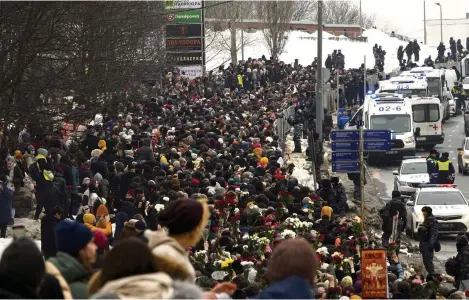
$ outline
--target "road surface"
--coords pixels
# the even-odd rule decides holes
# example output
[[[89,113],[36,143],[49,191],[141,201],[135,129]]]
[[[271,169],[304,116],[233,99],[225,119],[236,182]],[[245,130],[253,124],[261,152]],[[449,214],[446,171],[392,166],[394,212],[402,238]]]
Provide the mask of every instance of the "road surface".
[[[450,154],[450,158],[453,163],[455,168],[457,169],[457,148],[461,147],[463,141],[465,137],[463,115],[459,115],[453,117],[446,121],[444,125],[445,140],[443,144],[437,145],[436,149],[441,153],[446,152]],[[384,183],[386,187],[386,196],[390,198],[394,185],[394,177],[392,174],[393,171],[398,169],[399,164],[398,162],[391,165],[373,167],[369,167],[370,172],[374,178]],[[456,256],[455,235],[448,236],[441,236],[440,241],[442,248],[440,252],[436,253],[436,256],[440,261],[445,262],[449,257]],[[456,171],[456,176],[455,183],[467,199],[469,199],[469,176],[460,174]],[[427,156],[429,152],[420,151],[416,154],[422,156]],[[415,241],[414,245],[418,245],[418,241]]]

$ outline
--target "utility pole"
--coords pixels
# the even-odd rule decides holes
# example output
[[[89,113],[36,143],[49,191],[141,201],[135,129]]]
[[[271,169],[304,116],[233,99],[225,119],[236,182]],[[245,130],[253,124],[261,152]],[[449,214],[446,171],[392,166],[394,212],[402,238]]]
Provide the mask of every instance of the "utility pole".
[[[362,8],[362,0],[360,0],[359,5],[360,22],[360,33],[362,36],[363,30],[363,23]]]
[[[243,19],[242,15],[243,15],[241,12],[241,27],[240,25],[241,29],[241,56],[243,57],[241,57],[244,64],[244,28]]]
[[[323,116],[324,112],[323,97],[323,58],[322,54],[323,32],[323,0],[318,0],[318,38],[317,51],[318,63],[319,67],[317,69],[316,107],[316,128],[319,135],[319,139],[322,143],[323,139]]]
[[[441,3],[437,3],[439,2],[435,3],[436,5],[440,7],[440,42],[443,43],[443,32],[442,11],[442,7]]]
[[[363,123],[361,124],[360,125],[360,159],[360,191],[361,213],[362,223],[364,227],[365,221],[364,219],[365,215],[365,209],[364,188],[365,176],[364,151],[364,123]],[[364,56],[364,96],[365,98],[367,94],[366,87],[367,76],[366,73],[366,56]]]
[[[427,44],[427,36],[426,19],[426,0],[423,0],[424,10],[424,44]]]

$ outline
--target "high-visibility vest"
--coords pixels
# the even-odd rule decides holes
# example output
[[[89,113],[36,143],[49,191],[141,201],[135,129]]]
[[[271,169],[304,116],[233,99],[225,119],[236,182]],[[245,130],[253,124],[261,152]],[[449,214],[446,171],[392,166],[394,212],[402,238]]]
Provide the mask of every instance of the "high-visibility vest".
[[[449,160],[444,162],[440,161],[437,162],[439,172],[440,171],[449,171],[450,160],[449,162]]]
[[[243,86],[243,80],[242,75],[237,75],[238,83],[242,88]]]

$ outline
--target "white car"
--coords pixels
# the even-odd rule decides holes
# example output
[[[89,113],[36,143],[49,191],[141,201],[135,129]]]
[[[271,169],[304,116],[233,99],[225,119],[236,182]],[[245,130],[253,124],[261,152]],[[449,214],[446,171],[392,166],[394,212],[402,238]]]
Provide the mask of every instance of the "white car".
[[[406,234],[415,237],[417,234],[418,226],[425,220],[421,211],[424,206],[428,206],[432,208],[433,214],[439,223],[439,234],[456,234],[462,232],[467,232],[469,227],[469,206],[467,201],[456,185],[450,184],[422,184],[406,203],[407,217]]]
[[[393,172],[394,178],[394,190],[400,191],[402,195],[407,196],[411,196],[418,188],[420,184],[425,183],[429,183],[430,179],[427,170],[426,157],[416,156],[405,156],[398,170]]]
[[[469,91],[469,77],[467,77],[463,79],[462,81],[464,92],[465,90],[467,94]]]
[[[450,115],[453,116],[456,114],[456,106],[455,101],[454,99],[450,99],[448,100],[450,111]]]

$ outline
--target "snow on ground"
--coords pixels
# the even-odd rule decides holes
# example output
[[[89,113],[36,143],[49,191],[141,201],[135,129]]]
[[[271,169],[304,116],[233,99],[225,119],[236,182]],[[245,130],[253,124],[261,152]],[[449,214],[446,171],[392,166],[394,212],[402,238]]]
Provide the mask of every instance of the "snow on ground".
[[[375,44],[381,45],[386,52],[385,67],[385,72],[391,72],[398,67],[397,54],[397,50],[400,45],[405,46],[407,43],[396,38],[391,37],[382,31],[374,29],[368,29],[362,35],[368,38],[367,43],[349,40],[344,37],[336,37],[326,32],[323,32],[323,64],[328,55],[336,49],[341,49],[345,57],[345,68],[359,68],[363,62],[365,54],[368,67],[374,66],[374,58],[372,49]],[[284,53],[280,54],[280,59],[287,63],[293,63],[295,59],[299,59],[299,63],[303,65],[309,65],[317,55],[317,31],[312,34],[300,31],[292,31],[289,36]],[[251,33],[244,33],[245,39],[252,42],[245,46],[244,53],[245,59],[250,57],[255,58],[259,58],[264,54],[267,58],[269,55],[262,31],[258,31]],[[210,70],[215,68],[230,61],[230,55],[229,51],[221,51],[215,47],[209,47],[207,57],[207,69]],[[436,48],[421,44],[420,63],[431,54],[433,59],[436,57],[437,52]],[[221,33],[221,36],[216,38],[229,41],[230,34],[228,30]],[[238,51],[238,59],[241,59],[241,48]]]

